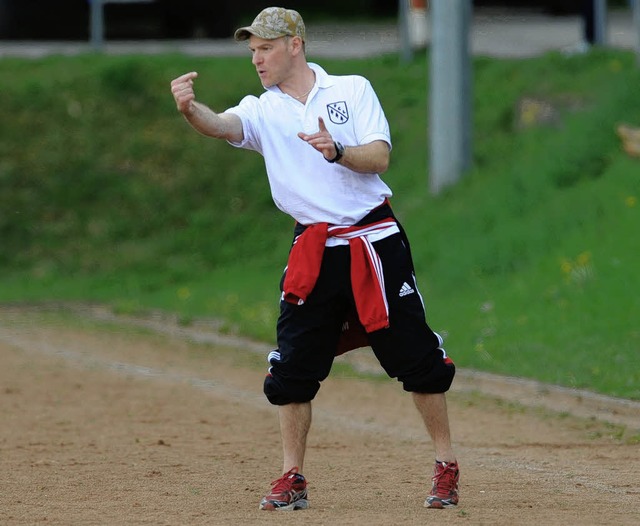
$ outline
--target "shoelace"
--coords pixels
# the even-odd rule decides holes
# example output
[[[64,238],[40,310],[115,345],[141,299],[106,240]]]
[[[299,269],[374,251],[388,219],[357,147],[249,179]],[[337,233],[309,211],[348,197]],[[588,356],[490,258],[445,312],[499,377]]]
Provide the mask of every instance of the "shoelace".
[[[451,463],[449,464],[442,463],[443,469],[441,470],[436,470],[436,472],[432,478],[437,493],[449,493],[454,486],[455,488],[455,473],[456,469],[455,464]]]
[[[296,474],[298,474],[298,467],[292,469],[281,477],[271,482],[272,488],[272,493],[284,493],[290,491]]]

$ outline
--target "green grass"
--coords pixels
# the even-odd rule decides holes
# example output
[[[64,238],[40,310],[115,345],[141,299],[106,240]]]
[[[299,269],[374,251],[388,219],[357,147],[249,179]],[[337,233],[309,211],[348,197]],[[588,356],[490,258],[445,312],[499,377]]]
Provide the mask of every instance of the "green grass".
[[[427,100],[428,70],[424,54],[404,65],[394,56],[345,61],[321,61],[333,73],[360,73],[372,80],[390,122],[394,147],[391,167],[385,178],[394,190],[393,206],[408,231],[431,327],[446,335],[446,347],[459,366],[530,378],[640,400],[640,330],[635,318],[640,309],[640,238],[640,160],[627,157],[621,150],[614,126],[621,121],[640,126],[640,72],[631,53],[602,50],[570,57],[554,53],[527,60],[474,59],[474,167],[459,184],[437,197],[428,194]],[[196,87],[199,98],[219,111],[238,102],[243,94],[262,92],[249,59],[194,58],[179,55],[114,57],[89,55],[30,60],[2,59],[0,68],[0,301],[87,300],[106,302],[121,313],[160,308],[179,313],[185,321],[200,315],[224,319],[226,329],[272,342],[278,301],[278,280],[285,263],[293,222],[272,205],[261,157],[197,135],[175,111],[168,81],[187,70],[200,71]],[[518,109],[523,99],[542,101],[553,108],[551,120],[530,123]]]

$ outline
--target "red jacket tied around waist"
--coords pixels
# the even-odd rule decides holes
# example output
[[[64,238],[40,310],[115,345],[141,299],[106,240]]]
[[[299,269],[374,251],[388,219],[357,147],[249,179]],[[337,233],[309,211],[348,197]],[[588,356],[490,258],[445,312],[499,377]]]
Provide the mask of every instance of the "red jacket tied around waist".
[[[376,222],[362,226],[336,226],[325,223],[320,223],[309,226],[294,241],[289,257],[283,288],[284,301],[295,304],[303,304],[313,289],[318,277],[327,240],[332,237],[348,240],[351,254],[351,283],[359,321],[368,333],[389,327],[389,314],[385,291],[383,271],[380,259],[373,246],[373,242],[369,238],[374,235],[377,240],[400,231],[394,218],[387,218]]]

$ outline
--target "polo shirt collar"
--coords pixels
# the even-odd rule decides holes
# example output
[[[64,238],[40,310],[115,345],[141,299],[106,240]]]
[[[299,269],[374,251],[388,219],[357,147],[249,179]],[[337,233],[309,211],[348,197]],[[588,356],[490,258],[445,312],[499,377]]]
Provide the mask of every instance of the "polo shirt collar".
[[[308,62],[308,66],[315,72],[316,78],[316,84],[319,89],[324,88],[330,87],[334,85],[334,80],[327,73],[322,67],[315,63]],[[283,96],[287,96],[284,92],[283,93],[277,85],[275,86],[268,87],[264,89],[276,95]]]

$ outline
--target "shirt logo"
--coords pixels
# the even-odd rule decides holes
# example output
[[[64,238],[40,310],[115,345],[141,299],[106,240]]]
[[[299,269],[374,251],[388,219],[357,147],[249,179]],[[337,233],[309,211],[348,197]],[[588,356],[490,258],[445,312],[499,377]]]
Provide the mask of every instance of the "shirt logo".
[[[345,101],[341,101],[337,102],[334,102],[327,105],[328,116],[332,123],[337,124],[342,124],[346,123],[349,119],[349,114],[347,106]]]

